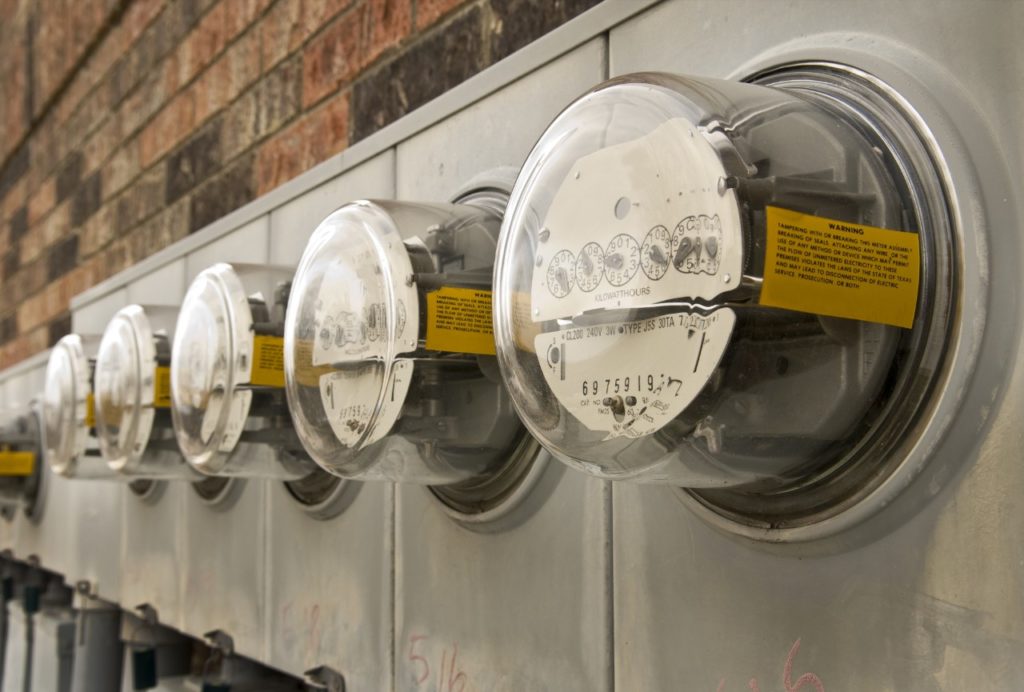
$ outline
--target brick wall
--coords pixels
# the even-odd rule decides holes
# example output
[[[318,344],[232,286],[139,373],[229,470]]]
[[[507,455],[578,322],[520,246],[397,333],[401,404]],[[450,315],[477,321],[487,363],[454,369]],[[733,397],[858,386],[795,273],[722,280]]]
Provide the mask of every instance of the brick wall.
[[[241,206],[409,112],[591,6],[598,0],[0,0],[0,369],[50,346],[70,328],[69,301],[74,295]]]

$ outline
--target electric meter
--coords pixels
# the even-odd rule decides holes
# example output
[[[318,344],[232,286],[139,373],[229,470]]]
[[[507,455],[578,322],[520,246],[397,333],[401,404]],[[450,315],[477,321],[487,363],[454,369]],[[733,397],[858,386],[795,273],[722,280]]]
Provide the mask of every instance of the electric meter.
[[[494,357],[490,291],[494,253],[504,200],[503,196],[462,204],[420,204],[385,201],[361,201],[345,205],[326,218],[315,230],[299,263],[285,325],[285,368],[288,397],[300,438],[313,459],[329,472],[348,478],[392,480],[453,488],[475,489],[477,500],[512,486],[520,475],[523,431],[500,380]]]
[[[53,348],[47,366],[42,404],[44,455],[52,471],[69,478],[109,478],[114,474],[103,460],[96,435],[93,389],[93,371],[99,338],[69,334],[60,339]]]
[[[725,513],[757,515],[773,522],[816,513],[826,504],[839,505],[857,483],[867,485],[928,394],[949,326],[952,251],[942,187],[926,148],[895,100],[864,75],[818,66],[758,76],[757,84],[643,73],[610,80],[574,102],[552,123],[529,156],[511,195],[497,251],[494,320],[499,363],[514,403],[528,428],[555,457],[602,478],[669,483],[693,489]]]
[[[130,305],[119,311],[107,326],[99,347],[95,368],[95,402],[97,435],[104,458],[113,471],[127,478],[199,480],[202,476],[185,462],[176,444],[170,413],[170,341],[178,311],[172,307]]]
[[[220,263],[201,272],[192,283],[183,302],[174,334],[170,375],[172,421],[179,447],[189,464],[206,475],[299,479],[318,469],[305,454],[294,433],[284,391],[281,326],[291,273],[280,268]]]
[[[33,516],[42,476],[42,468],[39,457],[42,446],[38,414],[33,406],[25,410],[8,412],[0,426],[0,514],[10,521],[20,507],[29,515]]]

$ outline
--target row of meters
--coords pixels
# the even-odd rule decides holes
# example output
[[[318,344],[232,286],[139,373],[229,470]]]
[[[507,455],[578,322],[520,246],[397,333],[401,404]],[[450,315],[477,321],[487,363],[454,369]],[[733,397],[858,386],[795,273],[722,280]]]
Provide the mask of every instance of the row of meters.
[[[129,305],[116,314],[102,335],[71,334],[53,348],[38,408],[43,455],[52,470],[67,477],[124,479],[142,492],[156,480],[192,480],[200,492],[216,498],[236,476],[280,479],[306,504],[320,505],[347,479],[425,484],[457,512],[484,513],[522,495],[543,448],[556,458],[598,478],[673,484],[692,505],[746,527],[802,526],[820,522],[857,504],[899,469],[918,417],[941,395],[946,346],[956,325],[956,246],[940,157],[923,126],[885,84],[842,65],[808,63],[765,72],[746,83],[639,73],[601,84],[565,109],[536,144],[511,191],[484,188],[446,205],[367,200],[344,205],[318,224],[297,268],[217,264],[197,275],[180,307]],[[6,436],[11,451],[30,438],[25,420]]]

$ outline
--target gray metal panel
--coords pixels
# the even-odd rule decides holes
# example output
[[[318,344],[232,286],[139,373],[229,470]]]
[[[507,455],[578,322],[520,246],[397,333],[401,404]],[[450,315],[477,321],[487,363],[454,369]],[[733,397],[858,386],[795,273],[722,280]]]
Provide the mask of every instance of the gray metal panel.
[[[388,483],[351,484],[343,500],[351,502],[339,516],[326,521],[313,518],[299,506],[281,483],[268,483],[268,534],[266,580],[266,662],[299,677],[305,671],[322,664],[343,672],[351,689],[387,690],[391,685],[390,671],[392,622],[393,489]],[[311,234],[321,220],[345,202],[363,198],[392,198],[394,193],[394,151],[389,151],[289,202],[270,214],[270,256],[274,265],[296,266]]]
[[[394,150],[389,150],[295,198],[270,213],[270,247],[269,256],[273,264],[284,266],[296,266],[308,240],[319,223],[328,215],[346,202],[366,198],[393,198],[395,189],[394,176]]]
[[[69,541],[72,547],[71,562],[63,573],[68,582],[87,581],[93,595],[111,602],[120,602],[121,596],[122,504],[125,498],[125,486],[117,481],[69,481],[72,486],[70,514],[72,520],[72,535]]]
[[[186,280],[189,285],[201,271],[218,262],[262,264],[267,262],[269,247],[269,220],[267,216],[261,216],[205,245],[192,250],[186,257]]]
[[[222,629],[233,638],[236,652],[258,660],[263,656],[264,642],[265,602],[264,597],[268,483],[259,481],[245,481],[236,498],[229,497],[223,506],[208,506],[189,488],[184,494],[184,551],[180,569],[182,574],[180,599],[184,609],[182,630],[198,637],[212,630]]]
[[[8,626],[6,647],[4,653],[4,671],[2,692],[25,692],[25,686],[30,670],[31,652],[29,634],[32,625],[30,617],[26,615],[20,603],[12,602],[6,605]]]
[[[33,642],[31,654],[31,689],[35,692],[70,692],[72,680],[75,633],[75,624],[74,613],[70,608],[48,609],[44,608],[33,616]]]
[[[123,489],[122,557],[120,562],[122,590],[120,602],[128,610],[148,602],[156,610],[160,621],[169,626],[180,628],[185,627],[181,585],[184,549],[185,495],[193,492],[188,483],[171,482],[165,484],[159,495],[151,500],[137,498],[127,488]]]
[[[791,57],[846,60],[906,86],[905,96],[926,116],[940,144],[955,160],[952,173],[972,246],[988,232],[990,275],[979,277],[977,256],[966,257],[968,283],[992,287],[981,293],[989,311],[976,371],[946,392],[964,403],[941,412],[952,432],[930,434],[917,452],[931,457],[924,476],[891,506],[850,533],[801,547],[758,547],[720,534],[695,517],[669,488],[619,484],[613,493],[616,681],[619,689],[777,689],[844,689],[911,690],[1018,689],[1024,673],[1020,624],[1024,619],[1024,547],[1021,542],[1024,442],[1020,433],[1024,416],[1019,269],[1024,263],[1020,233],[1024,211],[1006,183],[1023,175],[1020,139],[1013,131],[1024,116],[1024,89],[1019,78],[1024,62],[1014,30],[1024,22],[1020,4],[978,5],[948,2],[768,3],[750,2],[668,2],[611,33],[611,72],[661,70],[730,77]],[[968,300],[967,332],[983,328]],[[972,187],[971,167],[978,171],[980,195]],[[956,353],[957,364],[969,362],[969,354]],[[899,65],[880,74],[889,58]]]
[[[607,582],[607,520],[604,485],[552,463],[528,500],[526,515],[498,525],[470,529],[455,522],[425,487],[397,485],[396,524],[396,687],[405,691],[436,684],[439,689],[457,688],[464,679],[466,689],[522,690],[527,689],[592,690],[610,687]],[[447,199],[472,177],[500,165],[519,166],[551,118],[569,101],[605,76],[605,43],[597,38],[398,146],[398,193],[401,198],[435,200]]]
[[[120,611],[112,608],[90,608],[77,612],[79,630],[76,634],[74,645],[74,666],[71,688],[72,692],[87,692],[116,691],[120,686],[122,678],[122,646],[120,638]]]
[[[265,624],[269,645],[267,664],[300,677],[304,671],[324,664],[343,673],[350,689],[385,690],[391,688],[390,662],[392,627],[393,486],[381,482],[349,485],[355,496],[341,514],[329,520],[316,520],[309,516],[278,482],[270,485],[270,515],[267,572],[267,620]]]

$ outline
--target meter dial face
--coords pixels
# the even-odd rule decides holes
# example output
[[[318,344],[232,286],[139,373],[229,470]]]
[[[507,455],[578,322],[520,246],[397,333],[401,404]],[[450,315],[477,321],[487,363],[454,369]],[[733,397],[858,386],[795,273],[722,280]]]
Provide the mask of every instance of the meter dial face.
[[[575,283],[575,271],[576,263],[572,252],[564,249],[556,253],[547,266],[547,289],[556,298],[563,298],[571,292]]]
[[[666,274],[672,260],[672,236],[664,226],[659,225],[651,229],[646,236],[640,249],[641,266],[646,276],[653,281],[659,280]]]
[[[640,264],[640,248],[636,240],[632,236],[625,234],[619,234],[613,238],[605,250],[605,274],[609,283],[613,286],[619,287],[624,285],[632,279],[636,274]]]
[[[590,292],[597,288],[604,277],[604,251],[599,244],[591,242],[584,245],[576,261],[575,270],[575,280],[581,291]]]

